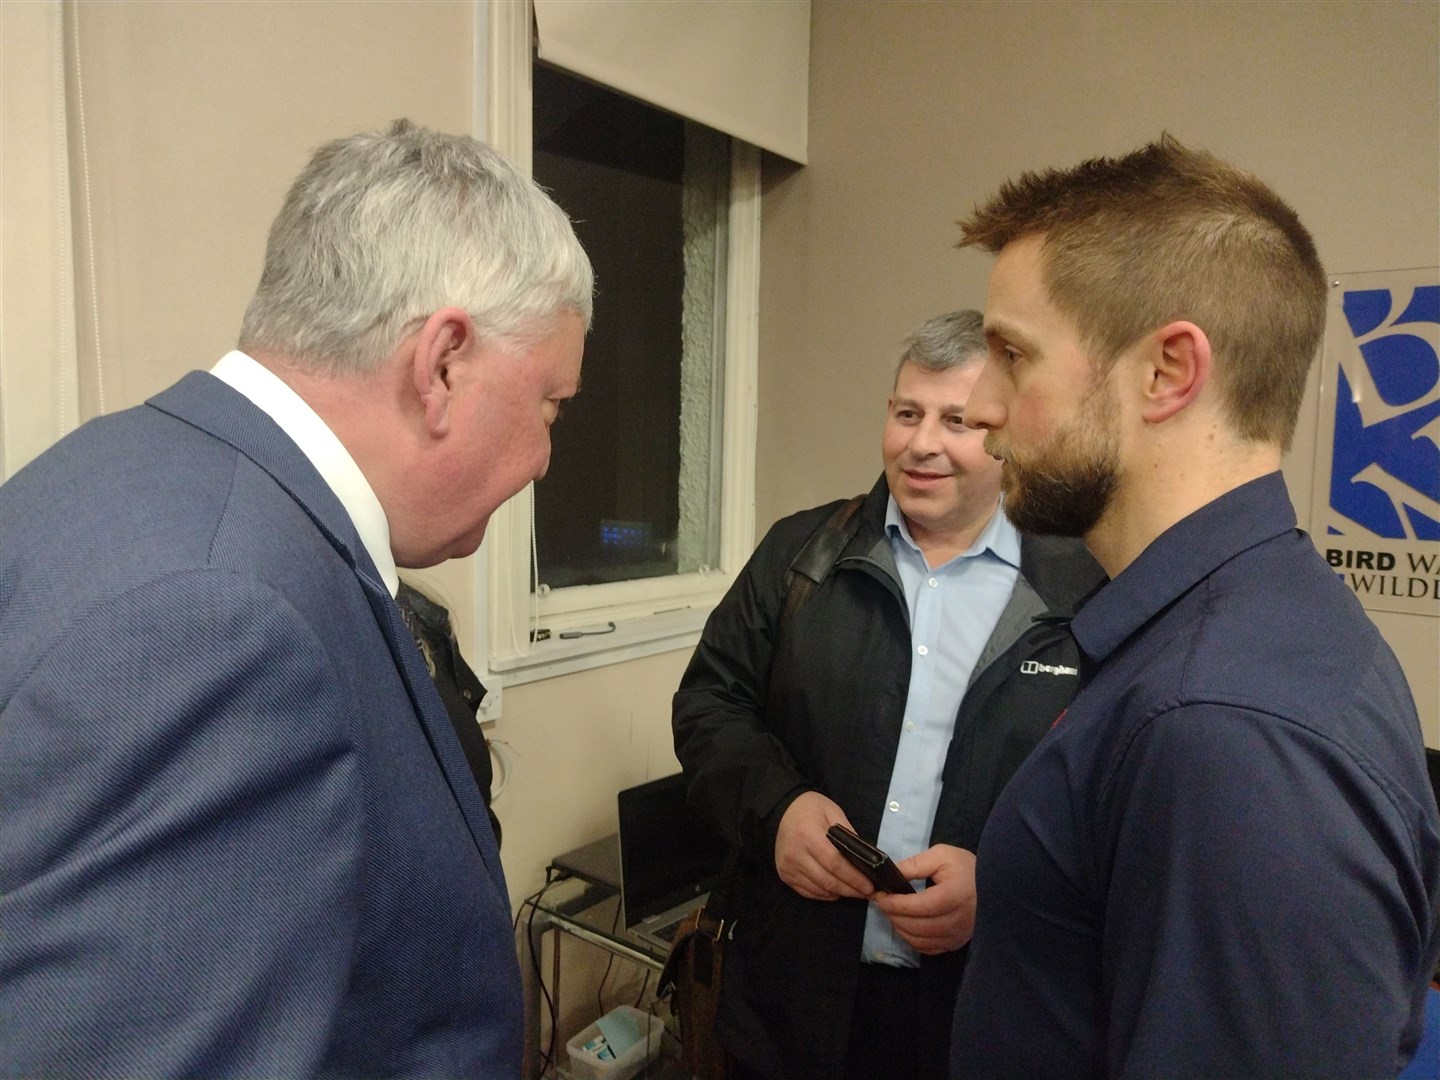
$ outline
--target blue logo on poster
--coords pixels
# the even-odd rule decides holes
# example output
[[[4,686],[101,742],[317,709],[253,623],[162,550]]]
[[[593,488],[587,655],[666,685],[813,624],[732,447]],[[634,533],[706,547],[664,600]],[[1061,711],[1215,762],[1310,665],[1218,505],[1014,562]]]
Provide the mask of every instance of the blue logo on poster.
[[[1421,324],[1440,324],[1440,285],[1415,288],[1407,306],[1392,320],[1394,297],[1388,288],[1345,292],[1342,309],[1354,338],[1363,339],[1358,353],[1382,406],[1371,406],[1368,425],[1343,364],[1338,373],[1330,503],[1333,510],[1382,538],[1440,540],[1440,358],[1430,340],[1413,332]]]

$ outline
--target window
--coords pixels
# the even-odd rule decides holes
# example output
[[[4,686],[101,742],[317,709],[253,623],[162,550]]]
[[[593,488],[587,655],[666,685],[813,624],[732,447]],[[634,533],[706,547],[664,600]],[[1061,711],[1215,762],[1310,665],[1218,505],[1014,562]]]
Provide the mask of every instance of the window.
[[[554,453],[550,472],[534,491],[539,584],[548,590],[693,572],[719,566],[721,419],[729,180],[728,137],[537,62],[533,74],[533,176],[569,214],[597,274],[596,319],[587,340],[582,394],[566,406],[563,421],[553,429]]]
[[[753,549],[753,480],[759,221],[759,152],[752,146],[533,61],[527,4],[490,5],[489,142],[533,173],[570,215],[598,271],[594,327],[587,343],[582,389],[554,429],[555,452],[547,479],[508,502],[492,519],[482,553],[481,640],[491,670],[508,685],[694,644],[704,619]]]

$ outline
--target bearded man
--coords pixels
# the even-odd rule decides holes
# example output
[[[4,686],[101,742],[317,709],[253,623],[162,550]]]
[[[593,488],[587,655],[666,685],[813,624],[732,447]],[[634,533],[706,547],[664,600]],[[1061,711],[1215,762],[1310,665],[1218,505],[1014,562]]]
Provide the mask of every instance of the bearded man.
[[[1279,470],[1323,328],[1328,285],[1310,236],[1293,211],[1253,175],[1165,137],[1127,156],[1019,178],[963,223],[964,241],[997,254],[984,311],[989,357],[968,398],[965,423],[987,431],[986,448],[1001,461],[1005,511],[1020,530],[1081,538],[1112,579],[1085,603],[1071,625],[1081,651],[1081,693],[1001,793],[977,851],[978,916],[951,1039],[954,1076],[1394,1076],[1413,1054],[1421,1033],[1426,987],[1440,951],[1440,827],[1413,699],[1390,648],[1300,530]]]

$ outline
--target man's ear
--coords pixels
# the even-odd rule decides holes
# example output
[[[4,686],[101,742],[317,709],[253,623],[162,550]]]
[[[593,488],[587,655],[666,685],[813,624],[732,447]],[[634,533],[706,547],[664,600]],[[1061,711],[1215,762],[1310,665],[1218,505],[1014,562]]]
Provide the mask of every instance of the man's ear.
[[[1191,322],[1176,321],[1161,328],[1153,333],[1141,415],[1147,423],[1161,423],[1193,404],[1209,381],[1211,369],[1211,347],[1205,332]]]
[[[448,432],[453,394],[453,366],[474,343],[475,330],[469,315],[462,309],[450,307],[438,310],[429,317],[416,335],[411,361],[411,376],[414,389],[422,406],[427,430],[434,436],[443,436]]]

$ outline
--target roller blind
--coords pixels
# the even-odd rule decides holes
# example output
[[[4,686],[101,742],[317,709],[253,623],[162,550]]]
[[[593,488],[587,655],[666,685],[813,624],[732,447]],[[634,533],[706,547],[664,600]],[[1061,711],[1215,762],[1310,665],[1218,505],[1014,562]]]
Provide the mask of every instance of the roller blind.
[[[534,0],[540,59],[800,163],[807,161],[810,0]]]

